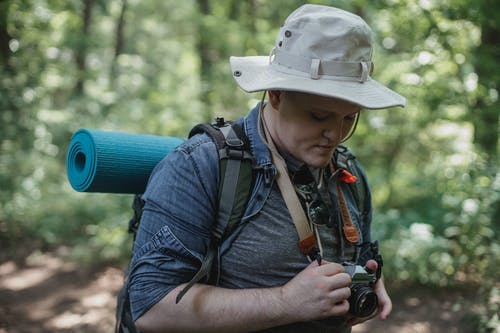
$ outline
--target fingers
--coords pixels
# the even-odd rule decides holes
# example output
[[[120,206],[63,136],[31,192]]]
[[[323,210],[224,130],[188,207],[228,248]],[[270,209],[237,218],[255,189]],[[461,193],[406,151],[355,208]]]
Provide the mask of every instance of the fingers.
[[[350,276],[346,273],[344,273],[344,267],[340,264],[328,262],[323,260],[321,266],[318,265],[317,261],[313,261],[309,264],[308,268],[312,269],[316,269],[318,274],[327,277],[331,277],[335,276],[339,283],[338,287],[348,286],[351,282]]]
[[[345,271],[343,266],[339,264],[335,263],[327,262],[323,260],[322,265],[317,268],[320,272],[320,274],[322,274],[326,276],[332,276],[337,274],[342,273]],[[317,267],[317,262],[316,265]]]
[[[343,267],[337,264],[328,264],[324,267],[320,267],[325,278],[324,282],[328,283],[327,290],[329,290],[328,295],[329,305],[331,309],[329,316],[344,316],[348,311],[350,306],[347,300],[351,294],[351,290],[349,287],[351,282],[351,278],[348,274],[343,272],[344,271]]]
[[[383,279],[380,279],[375,286],[375,291],[378,297],[379,303],[380,315],[380,319],[382,320],[386,320],[392,310],[392,302],[388,294],[384,284]]]
[[[350,288],[346,287],[342,288],[339,288],[335,289],[330,292],[330,298],[335,305],[340,304],[345,301],[350,297],[351,293],[351,292]]]
[[[333,263],[328,263],[317,268],[318,273],[326,278],[329,284],[328,290],[335,290],[345,288],[348,292],[350,296],[350,291],[349,287],[351,283],[351,278],[348,273],[344,273],[344,269],[341,265]]]
[[[318,318],[322,318],[334,316],[343,316],[349,311],[349,304],[347,300],[351,293],[350,287],[351,280],[350,276],[344,272],[344,268],[340,265],[335,263],[331,263],[323,261],[319,267],[317,262],[313,261],[304,272],[306,279],[301,287],[307,289],[307,293],[299,299],[311,298],[312,302],[312,306],[316,307],[320,312],[317,312]]]
[[[349,303],[348,301],[344,299],[345,300],[336,303],[332,305],[330,313],[329,313],[324,317],[338,316],[336,317],[343,316],[349,311]]]
[[[380,314],[380,319],[382,320],[386,320],[391,312],[392,310],[392,302],[387,294],[384,288],[385,297],[383,296],[379,298],[381,298],[380,307],[381,307]]]
[[[382,320],[386,320],[391,312],[392,310],[392,303],[390,302],[384,304],[381,312],[380,313],[380,319]]]

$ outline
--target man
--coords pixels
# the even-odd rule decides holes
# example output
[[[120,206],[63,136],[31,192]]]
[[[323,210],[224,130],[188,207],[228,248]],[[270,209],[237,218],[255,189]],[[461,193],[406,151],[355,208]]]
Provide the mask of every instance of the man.
[[[282,27],[269,57],[231,57],[231,66],[234,78],[244,91],[268,91],[268,102],[263,101],[244,118],[239,120],[249,140],[258,170],[252,195],[240,224],[219,250],[219,278],[216,284],[194,284],[177,304],[175,298],[197,272],[210,244],[210,231],[216,215],[219,162],[215,145],[206,134],[196,135],[161,162],[152,174],[144,197],[145,207],[134,247],[129,283],[132,313],[137,326],[142,332],[244,332],[255,331],[278,332],[348,332],[351,326],[373,317],[378,313],[383,320],[389,315],[392,305],[381,278],[373,287],[378,297],[378,311],[360,319],[349,313],[349,302],[351,278],[340,263],[347,261],[356,262],[376,272],[378,263],[360,254],[361,245],[370,242],[371,204],[369,194],[362,211],[357,207],[353,195],[339,177],[339,170],[332,159],[336,146],[352,134],[361,108],[374,109],[406,105],[404,98],[370,78],[372,66],[371,30],[362,19],[355,15],[332,7],[305,5],[293,12]]]

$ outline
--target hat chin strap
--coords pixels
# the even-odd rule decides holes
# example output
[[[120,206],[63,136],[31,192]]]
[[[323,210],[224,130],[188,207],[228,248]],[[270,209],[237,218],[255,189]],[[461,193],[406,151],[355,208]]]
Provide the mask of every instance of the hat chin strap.
[[[277,71],[299,74],[296,72],[302,72],[304,76],[308,76],[312,79],[318,79],[322,78],[329,79],[365,82],[368,80],[373,64],[371,61],[346,61],[324,60],[317,58],[306,58],[284,50],[274,47],[271,51],[269,58],[270,63]]]

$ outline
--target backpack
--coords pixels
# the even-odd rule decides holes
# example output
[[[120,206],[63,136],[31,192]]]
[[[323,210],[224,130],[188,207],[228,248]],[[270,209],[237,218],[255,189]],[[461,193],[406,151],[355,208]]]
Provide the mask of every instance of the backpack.
[[[243,216],[254,185],[255,171],[255,162],[250,149],[250,144],[241,126],[230,122],[226,122],[223,118],[216,118],[216,122],[212,124],[198,124],[189,132],[189,138],[201,132],[208,134],[215,144],[218,150],[220,169],[220,181],[218,193],[218,207],[217,218],[212,228],[212,240],[211,245],[198,271],[176,298],[177,303],[192,286],[203,279],[210,281],[215,259],[218,252],[218,248],[222,243],[232,232]],[[334,153],[334,160],[337,166],[348,171],[361,181],[348,184],[360,212],[364,212],[366,208],[365,202],[368,191],[368,187],[355,162],[355,157],[346,146],[339,146]],[[135,333],[139,332],[136,328],[131,313],[128,286],[128,271],[124,283],[117,297],[115,333]],[[144,202],[140,195],[135,195],[132,206],[135,213],[129,222],[128,232],[135,236],[141,218]]]
[[[250,150],[250,144],[243,130],[239,125],[229,122],[225,122],[223,118],[217,118],[215,124],[198,124],[189,132],[189,138],[199,133],[207,133],[216,145],[219,157],[220,181],[218,193],[218,206],[216,222],[212,229],[212,241],[199,270],[187,285],[177,296],[176,300],[177,304],[185,293],[196,283],[203,279],[210,280],[213,266],[220,245],[231,233],[241,219],[245,210],[253,188],[255,162]],[[128,289],[128,274],[126,274],[125,281],[117,297],[115,333],[134,333],[138,332],[132,319]],[[135,213],[129,223],[128,231],[135,236],[141,218],[144,202],[140,195],[135,195],[132,206]]]

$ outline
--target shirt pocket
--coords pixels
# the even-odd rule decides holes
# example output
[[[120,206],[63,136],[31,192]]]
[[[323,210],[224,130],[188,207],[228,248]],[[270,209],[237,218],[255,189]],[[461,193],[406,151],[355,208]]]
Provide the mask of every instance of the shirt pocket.
[[[163,226],[154,236],[139,249],[135,252],[132,261],[133,266],[143,261],[148,261],[159,269],[173,270],[185,268],[196,271],[202,260],[203,256],[195,251],[190,250],[188,246],[179,240],[168,226]]]

